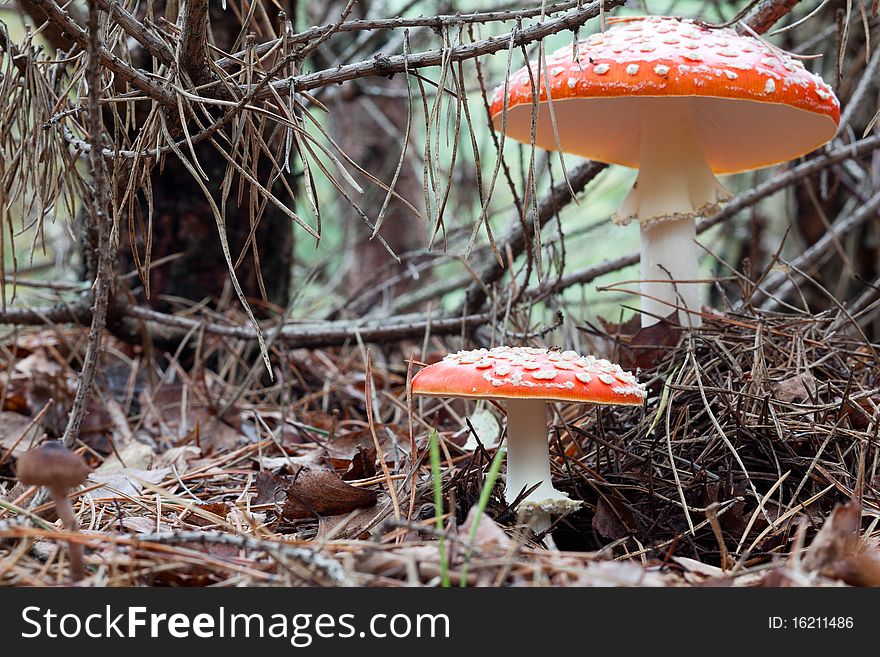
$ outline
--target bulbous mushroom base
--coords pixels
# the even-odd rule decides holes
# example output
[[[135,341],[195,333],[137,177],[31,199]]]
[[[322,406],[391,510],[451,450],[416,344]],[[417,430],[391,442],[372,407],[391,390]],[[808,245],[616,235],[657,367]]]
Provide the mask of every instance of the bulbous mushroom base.
[[[553,516],[564,516],[578,510],[582,505],[581,501],[571,499],[564,493],[550,487],[550,491],[543,491],[539,488],[535,500],[530,496],[519,504],[517,511],[525,520],[531,529],[537,534],[545,533],[553,523]]]
[[[550,497],[542,494],[541,499],[525,499],[518,507],[518,512],[532,531],[536,534],[541,534],[547,531],[552,525],[554,516],[558,517],[567,515],[577,510],[582,506],[582,502],[570,499],[566,494],[554,490],[558,497]]]

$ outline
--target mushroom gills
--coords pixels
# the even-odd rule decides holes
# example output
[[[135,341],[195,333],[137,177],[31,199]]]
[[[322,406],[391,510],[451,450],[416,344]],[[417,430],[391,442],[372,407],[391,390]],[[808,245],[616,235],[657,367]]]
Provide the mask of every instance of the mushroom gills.
[[[530,525],[536,533],[544,532],[550,525],[551,515],[568,513],[580,507],[581,503],[571,499],[552,485],[546,418],[546,403],[541,400],[518,399],[505,401],[507,413],[507,438],[508,444],[505,498],[508,503],[512,503],[522,491],[541,484],[519,503],[518,510],[530,516]]]
[[[627,223],[636,218],[640,223],[642,245],[641,278],[643,326],[651,325],[670,314],[676,305],[698,312],[700,307],[700,284],[681,282],[699,280],[698,267],[699,249],[694,241],[696,237],[695,222],[697,217],[712,213],[731,196],[714,175],[703,153],[694,115],[694,101],[688,97],[644,99],[641,115],[639,174],[632,189],[616,212],[614,219],[617,223]],[[700,325],[699,315],[679,310],[679,322],[686,327]]]

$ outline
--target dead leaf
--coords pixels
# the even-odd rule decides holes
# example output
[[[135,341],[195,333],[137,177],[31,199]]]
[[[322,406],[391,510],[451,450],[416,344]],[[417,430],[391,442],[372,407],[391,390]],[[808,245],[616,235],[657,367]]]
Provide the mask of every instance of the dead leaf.
[[[663,587],[671,585],[677,579],[670,573],[662,573],[655,570],[648,570],[632,561],[601,561],[599,562],[590,562],[584,573],[580,575],[573,585],[577,586],[590,587],[600,586],[604,587],[613,586],[622,587],[626,586],[643,587]]]
[[[168,467],[176,469],[177,473],[181,475],[185,473],[189,468],[190,462],[200,457],[200,451],[197,447],[190,445],[170,448],[158,455],[155,462],[158,467]]]
[[[341,432],[322,443],[329,458],[340,460],[350,460],[354,458],[359,448],[368,448],[374,446],[372,435],[368,428],[356,430]],[[396,436],[408,436],[408,432],[402,425],[394,424],[377,424],[375,427],[378,439],[383,452],[390,457],[393,453],[394,446],[389,435],[389,431]],[[398,440],[397,448],[408,453],[409,447],[409,437],[403,440]]]
[[[474,504],[469,511],[464,523],[457,531],[459,537],[463,540],[468,541],[474,524],[479,519],[477,530],[473,546],[476,550],[479,546],[490,545],[495,545],[504,548],[511,548],[514,542],[494,520],[484,513],[480,514],[478,506]]]
[[[219,523],[218,521],[200,514],[195,511],[196,510],[211,514],[218,517],[219,521],[225,520],[231,508],[230,504],[226,502],[218,502],[196,505],[189,513],[181,518],[190,524],[201,527]]]
[[[204,454],[227,452],[237,449],[246,437],[241,429],[240,417],[235,413],[230,413],[220,422],[195,392],[194,386],[189,386],[185,396],[183,384],[178,381],[164,384],[153,391],[144,389],[140,396],[141,407],[149,410],[145,413],[145,426],[158,435],[169,436],[178,440],[189,439],[196,436]]]
[[[153,449],[148,445],[138,442],[132,442],[117,452],[112,454],[96,470],[96,472],[105,474],[123,470],[124,469],[132,469],[142,471],[146,471],[150,469],[153,463],[155,456]]]
[[[816,378],[809,372],[802,373],[774,383],[771,386],[775,398],[783,402],[788,403],[802,401],[809,399],[809,395],[815,390],[816,384]]]
[[[253,501],[254,505],[274,504],[283,500],[282,492],[289,483],[287,478],[276,474],[268,470],[262,470],[257,476],[255,483],[257,494]]]
[[[488,449],[496,447],[500,442],[501,428],[493,412],[486,408],[482,408],[474,412],[469,418],[471,425],[476,432],[480,442]],[[476,451],[479,446],[477,439],[469,430],[467,440],[462,447],[463,450],[470,452]]]
[[[874,410],[880,407],[880,395],[874,395],[869,397],[863,397],[857,400],[848,400],[845,406],[844,411],[850,421],[853,428],[857,430],[866,430],[872,422],[876,422],[880,421],[880,412]]]
[[[155,519],[139,516],[128,516],[121,519],[120,523],[123,528],[130,530],[136,533],[149,533],[169,531],[173,528],[171,525],[164,522],[159,522],[158,528]]]
[[[592,526],[595,531],[605,538],[614,540],[628,536],[633,532],[627,527],[634,525],[634,519],[629,509],[618,503],[600,496],[592,522]]]
[[[346,514],[319,517],[318,528],[315,541],[327,540],[331,538],[335,540],[368,540],[370,536],[369,529],[376,517],[376,510],[372,508],[361,508]]]
[[[358,446],[356,454],[353,457],[347,470],[340,478],[344,481],[349,481],[363,479],[367,479],[375,476],[377,472],[376,467],[376,448],[371,446],[366,448]]]
[[[2,411],[9,411],[25,415],[30,415],[32,411],[21,385],[20,382],[13,382],[7,389],[2,404]]]
[[[329,470],[304,469],[294,478],[294,482],[285,489],[286,497],[282,510],[282,516],[287,519],[296,519],[311,518],[323,515],[337,515],[347,513],[355,509],[374,505],[378,497],[374,491],[354,487],[342,481],[338,474]]]
[[[615,338],[620,344],[620,352],[619,359],[621,367],[628,370],[637,368],[648,369],[655,366],[677,345],[683,330],[677,322],[677,313],[673,312],[668,317],[648,327],[641,327],[640,315],[635,315],[623,324],[616,324],[600,318],[603,327],[608,335]]]
[[[822,572],[828,576],[841,580],[853,586],[880,587],[880,552],[870,551],[846,557],[831,564]]]
[[[42,429],[38,424],[27,430],[30,421],[28,417],[9,411],[0,411],[0,458],[4,457],[11,448],[13,457],[17,458],[33,446],[42,433]]]
[[[316,450],[303,455],[274,457],[262,456],[257,459],[262,469],[267,470],[277,470],[282,468],[286,468],[288,472],[292,474],[302,467],[314,467],[320,465],[322,458],[320,454]]]
[[[150,484],[159,484],[171,472],[169,468],[161,468],[150,470],[142,470],[134,468],[126,468],[107,472],[94,471],[89,476],[89,482],[104,485],[90,492],[93,497],[97,499],[128,497],[139,497],[144,487],[143,481]]]
[[[672,556],[672,560],[683,568],[689,573],[694,573],[709,578],[720,578],[725,576],[724,572],[721,568],[707,564],[701,562],[687,557]]]
[[[861,511],[858,501],[854,500],[844,505],[836,507],[815,537],[806,552],[803,562],[804,568],[808,571],[818,571],[831,564],[853,554],[859,538]]]

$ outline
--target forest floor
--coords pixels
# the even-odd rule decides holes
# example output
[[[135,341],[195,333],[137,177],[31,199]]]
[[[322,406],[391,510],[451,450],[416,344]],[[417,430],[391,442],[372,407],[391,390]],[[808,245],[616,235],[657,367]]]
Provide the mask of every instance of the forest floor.
[[[878,439],[880,384],[876,350],[846,312],[757,314],[746,311],[709,316],[700,330],[689,334],[665,323],[641,332],[630,325],[581,326],[583,345],[637,373],[649,392],[645,407],[617,408],[556,404],[550,426],[555,485],[583,503],[583,509],[557,520],[547,535],[534,535],[504,500],[502,477],[481,497],[502,432],[503,415],[490,403],[408,398],[407,380],[420,363],[440,360],[451,342],[433,338],[395,346],[297,350],[271,346],[275,380],[268,378],[252,345],[203,336],[174,355],[135,347],[108,336],[78,448],[93,469],[85,486],[70,494],[83,531],[68,535],[38,490],[16,484],[14,463],[32,444],[63,434],[87,337],[85,329],[18,330],[2,342],[3,411],[0,415],[0,584],[44,586],[68,582],[67,539],[85,546],[88,586],[309,585],[399,586],[404,585],[624,585],[655,586],[880,585],[880,443]],[[428,446],[435,429],[441,459],[432,466]]]

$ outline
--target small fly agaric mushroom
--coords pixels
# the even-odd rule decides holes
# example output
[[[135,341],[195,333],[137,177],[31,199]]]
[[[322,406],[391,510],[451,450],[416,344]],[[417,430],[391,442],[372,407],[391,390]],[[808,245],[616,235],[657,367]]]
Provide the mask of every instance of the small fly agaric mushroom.
[[[16,475],[21,483],[27,485],[46,486],[53,497],[58,515],[66,528],[70,531],[77,531],[79,527],[71,503],[66,494],[67,489],[83,484],[91,470],[81,456],[63,446],[59,441],[44,442],[40,447],[28,451],[17,460]],[[82,545],[68,541],[72,578],[76,581],[82,579],[85,573]]]
[[[547,150],[560,150],[595,160],[639,169],[638,179],[613,219],[620,224],[637,218],[641,228],[642,325],[651,325],[679,306],[679,322],[686,326],[699,326],[700,294],[695,218],[715,211],[730,195],[713,175],[741,172],[787,161],[820,147],[835,135],[840,114],[839,102],[829,86],[787,53],[752,36],[741,36],[731,29],[711,29],[690,20],[662,17],[611,18],[612,28],[578,43],[577,60],[570,45],[547,57],[549,78],[534,64],[511,75],[508,84],[496,90],[490,109],[496,128],[527,144],[531,138],[532,80],[541,79],[535,144]]]
[[[525,491],[535,487],[519,504],[519,509],[532,516],[531,525],[536,532],[545,531],[550,525],[550,514],[568,513],[581,505],[553,486],[551,478],[546,413],[547,401],[621,405],[641,405],[646,397],[645,389],[633,375],[604,359],[579,355],[573,351],[559,351],[535,348],[502,346],[487,350],[461,351],[421,370],[412,378],[412,394],[436,397],[482,398],[502,401],[507,413],[507,439],[508,445],[505,499],[511,504]]]

